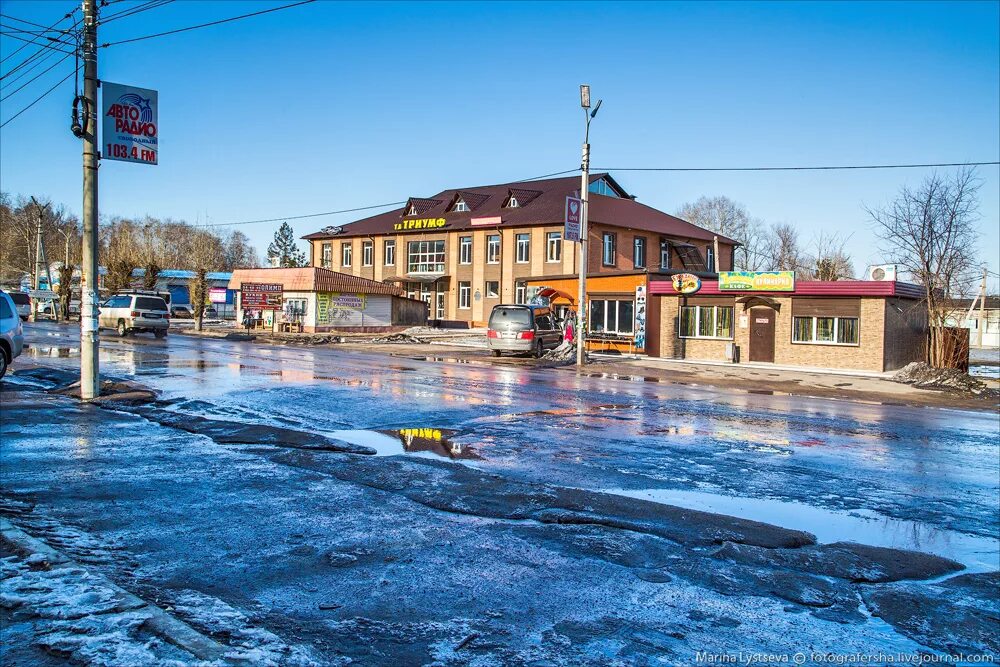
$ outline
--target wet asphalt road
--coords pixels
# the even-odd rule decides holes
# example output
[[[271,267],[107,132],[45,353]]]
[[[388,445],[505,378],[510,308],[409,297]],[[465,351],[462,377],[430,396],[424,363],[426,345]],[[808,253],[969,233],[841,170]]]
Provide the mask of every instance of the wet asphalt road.
[[[616,570],[607,560],[574,553],[567,545],[604,539],[588,529],[554,538],[548,530],[410,498],[393,493],[393,482],[347,481],[342,454],[317,454],[218,444],[116,412],[73,408],[46,433],[5,422],[5,458],[21,467],[7,490],[46,507],[53,520],[85,528],[127,555],[128,568],[108,564],[109,574],[165,600],[194,591],[248,611],[287,641],[297,639],[324,662],[348,657],[368,663],[594,661],[687,664],[693,651],[731,647],[790,650],[802,644],[833,649],[891,647],[909,651],[925,647],[877,619],[825,622],[765,596],[747,600],[694,581],[650,582]],[[755,394],[578,376],[571,370],[542,370],[409,359],[403,346],[395,357],[325,349],[269,346],[174,335],[165,339],[103,337],[102,371],[141,382],[161,392],[174,412],[236,422],[260,423],[327,435],[335,440],[372,447],[388,469],[391,461],[404,476],[428,462],[468,468],[510,482],[585,489],[736,516],[814,533],[821,543],[848,541],[922,551],[957,560],[973,573],[998,569],[998,424],[996,415]],[[28,359],[45,366],[74,370],[79,366],[76,328],[41,323],[27,325]],[[40,413],[63,414],[65,399],[36,397]],[[662,627],[666,616],[684,619],[673,635]],[[334,597],[337,611],[315,611]]]

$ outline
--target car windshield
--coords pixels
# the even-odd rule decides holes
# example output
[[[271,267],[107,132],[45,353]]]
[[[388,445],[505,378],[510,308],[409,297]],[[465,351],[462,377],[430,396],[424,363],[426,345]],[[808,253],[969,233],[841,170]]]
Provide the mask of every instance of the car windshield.
[[[135,308],[143,310],[155,310],[166,311],[167,309],[165,301],[161,298],[157,297],[137,297],[136,299]]]
[[[14,292],[9,294],[16,305],[30,305],[30,300],[28,294],[21,292]]]
[[[523,307],[496,307],[492,312],[489,322],[489,328],[494,330],[519,328],[522,329],[528,329],[532,328],[531,310]]]

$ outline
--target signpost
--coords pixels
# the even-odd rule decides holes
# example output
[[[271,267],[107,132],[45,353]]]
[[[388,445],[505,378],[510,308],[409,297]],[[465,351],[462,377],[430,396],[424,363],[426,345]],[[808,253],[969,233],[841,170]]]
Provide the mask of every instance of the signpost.
[[[155,165],[158,161],[158,91],[102,81],[102,116],[103,120],[102,147],[102,158],[107,159]]]
[[[571,197],[566,197],[565,214],[564,240],[575,242],[580,242],[581,218],[582,205],[580,199]]]
[[[795,290],[795,271],[735,271],[733,272],[719,272],[718,291],[786,292]]]

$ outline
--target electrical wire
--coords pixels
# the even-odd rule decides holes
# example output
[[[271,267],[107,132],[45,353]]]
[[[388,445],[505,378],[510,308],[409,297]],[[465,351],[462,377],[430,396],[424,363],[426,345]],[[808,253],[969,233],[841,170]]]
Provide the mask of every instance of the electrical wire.
[[[66,77],[62,79],[33,101],[9,118],[0,125],[0,129],[1,129],[18,117],[56,89],[60,85],[66,81],[71,77],[77,75],[77,70],[73,70]]]
[[[99,26],[121,18],[123,18],[161,7],[172,3],[175,0],[150,0],[150,1],[136,7],[129,8],[102,18],[99,22]]]
[[[644,172],[729,172],[752,171],[809,171],[842,170],[892,169],[909,168],[948,167],[973,166],[985,166],[1000,165],[1000,161],[984,161],[980,162],[954,162],[863,165],[807,166],[755,167],[661,167],[639,168],[618,168],[594,167],[593,171]]]
[[[35,41],[42,35],[36,35],[33,39],[29,39],[10,33],[2,33],[4,36],[26,42],[26,45],[35,44]],[[47,48],[66,53],[68,52],[55,46],[47,44],[37,44],[43,48]],[[65,46],[73,46],[52,37],[48,37],[44,38],[58,44]]]
[[[77,8],[75,8],[47,28],[45,30],[52,30],[60,23],[65,20],[72,17]],[[0,64],[7,61],[10,58],[15,55],[23,49],[27,47],[27,44],[20,47],[0,60]],[[30,43],[35,43],[33,39]],[[12,72],[8,72],[9,75]]]
[[[36,27],[41,28],[46,31],[61,32],[67,32],[60,29],[54,29],[50,27],[48,28],[44,25],[23,19],[6,14],[0,13],[0,17],[15,21]]]
[[[102,44],[101,48],[141,41],[158,37],[166,36],[188,31],[221,24],[274,12],[316,2],[316,0],[301,0],[294,3],[220,20],[173,30]]]
[[[47,73],[75,54],[76,53],[69,53],[46,69],[41,72],[26,82],[16,89],[0,98],[0,102],[3,102],[46,74]]]
[[[12,79],[3,84],[1,89],[5,89],[28,74],[45,61],[55,56],[59,52],[52,50],[44,50],[44,54],[42,57],[35,59],[34,63],[22,70]]]

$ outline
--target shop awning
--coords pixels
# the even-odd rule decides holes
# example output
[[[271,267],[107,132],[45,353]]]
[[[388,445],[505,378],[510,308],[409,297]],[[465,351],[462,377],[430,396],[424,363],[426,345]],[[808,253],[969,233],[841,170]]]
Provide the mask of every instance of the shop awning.
[[[743,310],[745,311],[754,306],[764,306],[772,308],[776,311],[780,310],[781,304],[777,301],[771,298],[757,295],[752,295],[737,298],[735,302],[743,304]]]
[[[398,280],[424,283],[432,283],[441,279],[448,278],[447,274],[416,272],[412,272],[403,277]]]
[[[536,295],[549,299],[550,301],[556,298],[563,298],[568,300],[571,304],[575,303],[575,298],[566,292],[552,287],[543,286],[537,289]]]

